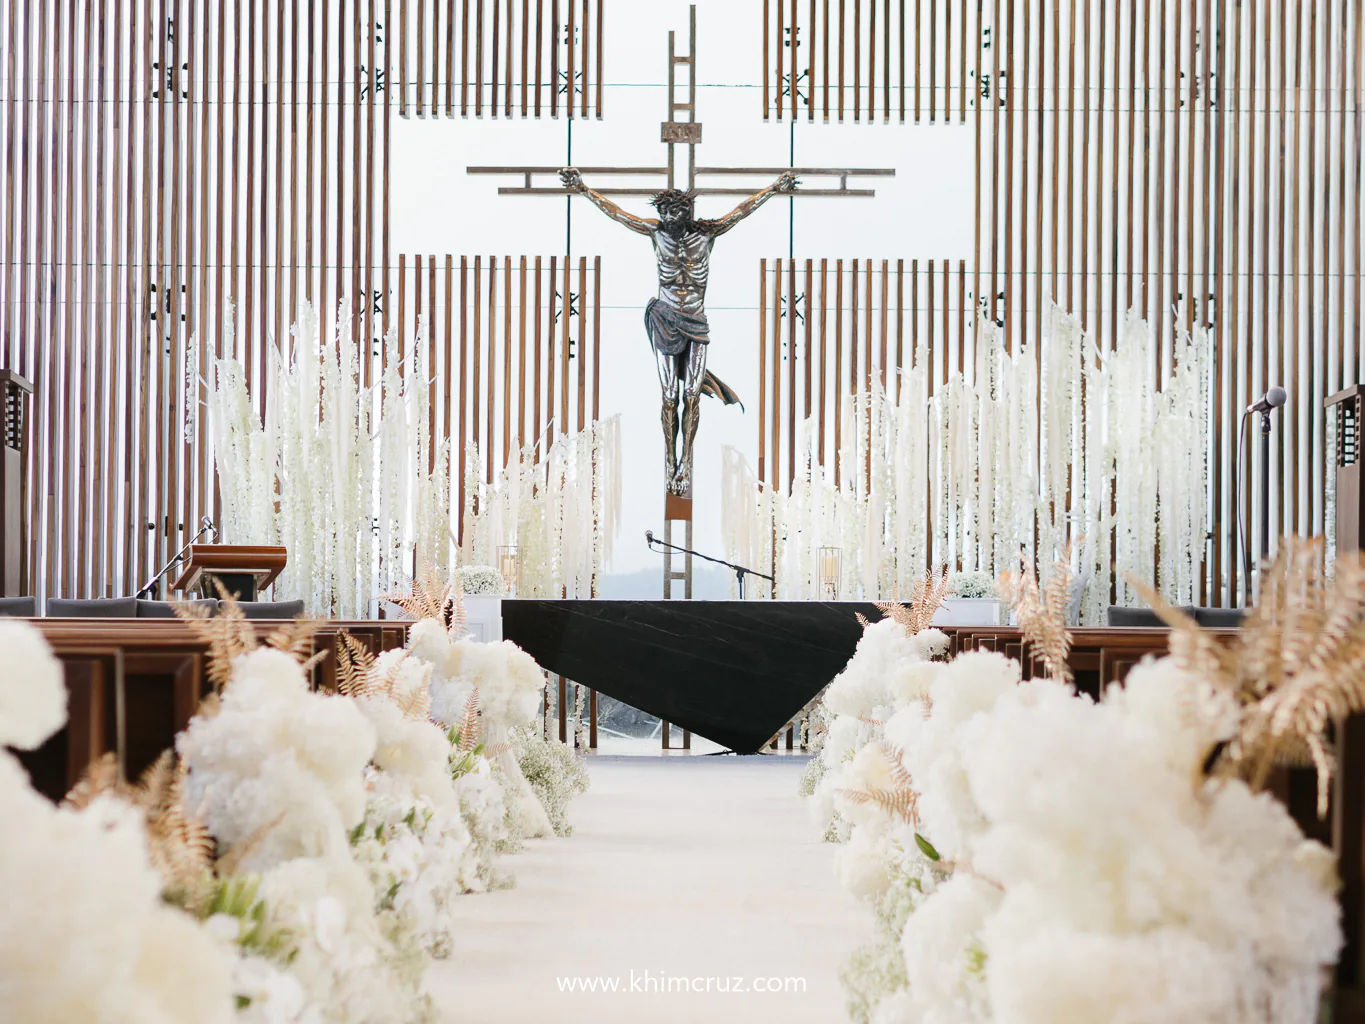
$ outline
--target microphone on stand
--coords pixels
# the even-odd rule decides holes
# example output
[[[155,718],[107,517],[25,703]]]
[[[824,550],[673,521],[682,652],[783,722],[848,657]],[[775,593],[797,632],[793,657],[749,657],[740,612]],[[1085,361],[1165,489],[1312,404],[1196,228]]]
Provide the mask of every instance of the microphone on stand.
[[[1264,395],[1244,410],[1238,432],[1237,517],[1238,533],[1242,548],[1244,606],[1251,604],[1252,557],[1247,526],[1243,519],[1241,493],[1242,489],[1243,447],[1248,416],[1257,413],[1261,415],[1262,462],[1261,485],[1262,520],[1261,527],[1261,558],[1269,558],[1269,473],[1271,412],[1287,404],[1288,394],[1283,387],[1276,385],[1268,388]]]
[[[1245,410],[1248,413],[1267,412],[1272,409],[1281,407],[1286,404],[1288,396],[1286,390],[1279,386],[1271,386],[1263,396]]]
[[[654,537],[652,531],[647,530],[645,535],[648,547],[649,545],[651,548],[654,542]]]

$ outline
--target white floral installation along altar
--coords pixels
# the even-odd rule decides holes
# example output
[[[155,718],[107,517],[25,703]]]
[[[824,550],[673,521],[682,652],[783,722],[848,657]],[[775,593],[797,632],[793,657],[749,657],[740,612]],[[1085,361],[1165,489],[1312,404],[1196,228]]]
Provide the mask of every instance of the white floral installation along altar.
[[[1338,563],[1336,581],[1323,579],[1320,543],[1286,541],[1248,626],[1223,650],[1189,618],[1154,598],[1172,628],[1172,656],[1144,661],[1096,700],[1077,693],[1069,678],[1064,614],[1070,571],[1062,564],[1042,592],[1029,574],[1005,579],[1023,628],[1048,668],[1045,675],[1024,681],[1018,663],[994,652],[965,652],[946,662],[947,637],[926,627],[938,597],[868,625],[853,658],[825,692],[814,729],[819,750],[801,786],[824,838],[839,843],[834,866],[844,887],[871,910],[875,934],[842,969],[850,1018],[860,1024],[1161,1022],[1165,1024],[1311,1024],[1342,941],[1334,854],[1305,835],[1265,786],[1272,765],[1316,762],[1325,809],[1328,723],[1365,701],[1359,667],[1365,646],[1365,571]]]
[[[343,303],[328,338],[312,306],[305,302],[292,334],[291,359],[270,348],[272,382],[259,413],[244,365],[235,358],[215,359],[209,368],[204,412],[223,497],[222,539],[229,543],[282,544],[290,559],[274,586],[275,600],[302,599],[310,613],[342,618],[364,618],[376,600],[413,574],[416,559],[428,560],[445,572],[453,563],[451,451],[448,442],[432,437],[426,316],[420,317],[405,362],[391,361],[373,388],[362,385],[349,315]],[[524,596],[590,595],[610,554],[620,514],[620,418],[613,417],[557,438],[552,445],[530,444],[490,481],[481,480],[479,449],[471,443],[462,457],[466,481],[461,563],[494,563],[500,546],[515,546]],[[191,394],[197,396],[199,367],[188,369]],[[398,351],[395,329],[388,340],[388,351]],[[236,337],[230,315],[224,333]]]
[[[37,794],[13,755],[0,750],[0,810],[7,823],[0,865],[16,881],[0,921],[0,1017],[6,1020],[100,1021],[144,1024],[419,1024],[434,1013],[421,984],[431,959],[460,955],[460,937],[449,915],[459,896],[514,884],[496,859],[530,837],[569,833],[566,804],[587,787],[586,771],[570,749],[539,734],[539,712],[545,675],[512,643],[480,644],[461,638],[459,603],[428,579],[398,601],[408,611],[429,613],[412,626],[408,647],[376,656],[343,633],[335,695],[310,691],[307,674],[308,622],[287,625],[261,644],[233,602],[217,618],[189,618],[210,645],[209,674],[216,687],[170,750],[135,784],[123,782],[113,754],[96,763],[59,809]],[[0,745],[33,750],[66,722],[66,697],[61,668],[38,631],[25,623],[0,621],[10,668],[0,679]]]
[[[930,569],[929,559],[995,575],[1015,562],[1022,550],[1032,559],[1050,562],[1078,534],[1088,538],[1077,555],[1078,575],[1072,621],[1102,624],[1115,572],[1118,604],[1138,601],[1124,574],[1153,581],[1178,604],[1197,604],[1206,519],[1210,344],[1204,329],[1176,334],[1173,373],[1159,391],[1154,378],[1155,344],[1149,325],[1130,315],[1116,351],[1101,355],[1076,318],[1053,306],[1046,317],[1041,353],[1027,342],[1007,353],[998,325],[979,316],[975,364],[931,393],[923,354],[902,373],[895,397],[878,387],[852,396],[842,412],[839,485],[832,460],[820,465],[813,423],[807,422],[798,437],[796,478],[789,494],[760,483],[740,453],[724,449],[722,524],[728,559],[775,576],[777,599],[819,599],[823,589],[821,547],[842,551],[837,592],[843,599],[894,600]]]

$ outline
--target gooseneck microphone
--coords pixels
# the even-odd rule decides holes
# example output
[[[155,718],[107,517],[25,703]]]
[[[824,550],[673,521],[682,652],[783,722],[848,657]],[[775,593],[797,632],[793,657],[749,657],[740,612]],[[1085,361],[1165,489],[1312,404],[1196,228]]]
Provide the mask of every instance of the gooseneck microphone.
[[[1245,410],[1249,413],[1264,412],[1286,405],[1288,396],[1286,390],[1279,386],[1271,386],[1263,396]]]

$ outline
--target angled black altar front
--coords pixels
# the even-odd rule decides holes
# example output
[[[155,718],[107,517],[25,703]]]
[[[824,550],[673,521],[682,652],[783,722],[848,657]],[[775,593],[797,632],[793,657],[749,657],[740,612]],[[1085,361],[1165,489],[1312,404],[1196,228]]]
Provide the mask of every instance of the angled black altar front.
[[[742,753],[756,752],[846,665],[862,633],[856,612],[875,620],[881,616],[874,605],[848,602],[532,600],[509,600],[502,603],[503,635],[525,649],[542,667]]]

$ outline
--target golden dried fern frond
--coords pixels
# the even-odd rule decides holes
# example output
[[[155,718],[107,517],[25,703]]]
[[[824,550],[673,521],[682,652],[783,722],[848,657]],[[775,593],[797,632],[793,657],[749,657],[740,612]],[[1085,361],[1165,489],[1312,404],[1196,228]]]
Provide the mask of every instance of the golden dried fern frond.
[[[1006,570],[999,578],[999,589],[1011,603],[1018,624],[1036,653],[1042,660],[1049,677],[1060,682],[1071,682],[1072,676],[1068,658],[1072,636],[1066,626],[1066,613],[1073,576],[1070,566],[1070,545],[1054,566],[1053,575],[1041,589],[1035,571],[1026,557],[1021,556],[1019,570]]]
[[[237,873],[245,859],[257,850],[271,831],[280,825],[284,819],[283,813],[271,821],[260,826],[239,842],[217,861],[217,873],[220,878],[229,878]]]
[[[942,606],[948,591],[948,568],[945,563],[936,571],[928,570],[924,578],[913,581],[909,603],[881,602],[876,605],[883,613],[901,625],[910,636],[930,627],[935,614]]]
[[[405,717],[425,721],[430,719],[431,698],[429,686],[424,685],[418,689],[396,696],[395,701]]]
[[[1365,711],[1365,567],[1359,555],[1337,559],[1334,579],[1325,575],[1322,539],[1283,538],[1278,556],[1263,573],[1258,601],[1222,660],[1214,680],[1238,695],[1245,705],[1239,732],[1223,751],[1221,770],[1233,772],[1260,789],[1274,765],[1312,763],[1318,771],[1318,813],[1325,814],[1334,758],[1326,735],[1330,726],[1354,712]]]
[[[458,742],[457,750],[461,753],[472,751],[481,742],[482,730],[482,724],[478,691],[474,690],[470,694],[467,700],[457,732]]]
[[[451,599],[449,614],[448,634],[454,639],[458,639],[467,634],[467,614],[464,602],[464,594],[462,584],[458,574],[452,574]]]
[[[883,739],[878,741],[880,750],[890,766],[892,780],[896,788],[905,788],[912,787],[913,781],[909,771],[904,764],[904,751],[887,740]]]
[[[418,569],[417,574],[398,591],[384,595],[382,599],[399,607],[412,620],[436,619],[444,623],[452,602],[452,588],[435,562],[425,558]]]
[[[918,827],[919,823],[918,808],[919,795],[914,786],[911,774],[905,766],[901,749],[883,739],[877,742],[876,748],[888,765],[891,784],[885,787],[868,787],[864,789],[841,789],[837,791],[854,804],[873,803],[887,815]]]
[[[176,756],[173,750],[167,749],[141,774],[136,783],[129,787],[129,799],[147,813],[149,819],[166,810],[176,799],[177,771]]]
[[[1317,769],[1319,814],[1325,814],[1335,757],[1327,738],[1329,728],[1348,714],[1365,710],[1365,565],[1359,556],[1338,557],[1333,578],[1323,570],[1323,539],[1282,538],[1276,559],[1263,570],[1256,607],[1250,610],[1232,642],[1222,643],[1142,584],[1133,584],[1171,629],[1170,652],[1179,666],[1232,695],[1241,707],[1236,735],[1222,747],[1213,773],[1243,778],[1255,789],[1263,788],[1274,766],[1311,764]]]
[[[219,595],[220,603],[217,615],[210,616],[206,607],[179,603],[173,607],[177,617],[189,624],[199,638],[208,644],[207,675],[217,693],[231,680],[233,661],[239,656],[256,649],[258,645],[255,631],[236,600],[216,577],[212,581]]]
[[[193,912],[213,892],[216,844],[206,825],[185,808],[185,784],[187,772],[182,762],[177,768],[171,771],[165,806],[148,815],[147,829],[151,862],[162,878],[165,891],[172,900]]]
[[[372,697],[377,689],[374,673],[376,659],[367,646],[359,641],[346,630],[342,630],[335,638],[335,652],[337,660],[336,680],[338,692],[349,697]]]
[[[871,802],[890,817],[897,818],[913,826],[918,827],[919,819],[917,807],[918,796],[913,790],[901,789],[891,790],[876,788],[865,790],[841,790],[842,795],[855,804]]]
[[[301,616],[275,630],[265,639],[266,645],[290,655],[302,664],[315,657],[313,641],[321,620],[311,617]]]
[[[62,806],[75,810],[83,810],[89,807],[98,797],[107,793],[118,793],[122,785],[121,775],[116,754],[112,752],[107,752],[94,760],[87,766],[80,780],[66,795],[62,802]]]

